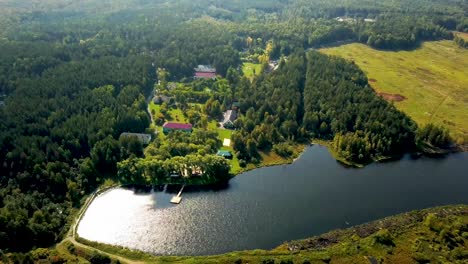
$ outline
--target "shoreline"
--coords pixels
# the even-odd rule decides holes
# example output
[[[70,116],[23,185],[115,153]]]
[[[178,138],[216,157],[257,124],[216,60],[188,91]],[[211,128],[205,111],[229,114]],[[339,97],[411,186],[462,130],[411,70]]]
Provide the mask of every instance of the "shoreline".
[[[116,245],[111,245],[88,240],[79,236],[78,232],[78,227],[87,210],[94,200],[96,198],[100,195],[120,187],[130,186],[139,184],[127,184],[113,183],[108,186],[101,186],[94,192],[87,197],[83,205],[78,212],[78,214],[67,234],[61,242],[56,245],[61,244],[67,241],[85,245],[89,247],[95,248],[105,252],[110,250],[112,252],[124,252],[119,254],[135,256],[143,255],[147,257],[150,256],[151,258],[155,257],[159,258],[165,256],[160,256],[138,250],[134,250]],[[315,145],[327,148],[329,152],[335,160],[344,166],[339,160],[335,158],[332,151],[326,141],[313,140],[309,146],[305,144],[303,150],[293,159],[287,161],[287,162],[279,164],[266,164],[266,165],[248,169],[232,176],[226,180],[227,182],[233,178],[249,171],[269,167],[286,165],[291,164],[300,159],[307,149]],[[197,256],[167,256],[165,257],[184,258],[195,257]],[[376,161],[377,162],[381,162],[389,159],[389,158]],[[144,186],[153,188],[154,186],[141,185]],[[197,186],[210,186],[201,184]],[[179,184],[167,184],[170,185],[181,185]],[[388,218],[394,216],[389,216],[384,219]],[[334,233],[335,230],[329,231]],[[230,254],[229,252],[224,254]],[[412,154],[416,153],[407,153]]]
[[[414,210],[378,219],[354,226],[342,229],[335,229],[318,235],[290,241],[286,241],[272,249],[241,250],[214,255],[176,256],[168,255],[156,255],[139,250],[135,250],[120,246],[90,241],[81,237],[75,238],[78,245],[74,245],[80,248],[80,244],[113,258],[118,258],[129,263],[147,263],[174,262],[179,263],[183,262],[198,263],[217,263],[226,261],[233,262],[240,258],[248,259],[254,263],[258,263],[266,257],[281,258],[306,254],[310,258],[322,261],[323,253],[327,251],[327,256],[331,258],[335,252],[334,248],[346,247],[350,242],[355,242],[359,240],[364,241],[379,235],[382,230],[396,234],[400,234],[409,230],[417,230],[418,225],[425,225],[429,216],[434,215],[442,219],[450,219],[454,217],[468,217],[468,205],[464,204],[458,204],[456,205],[447,205]],[[343,257],[339,253],[337,257]]]

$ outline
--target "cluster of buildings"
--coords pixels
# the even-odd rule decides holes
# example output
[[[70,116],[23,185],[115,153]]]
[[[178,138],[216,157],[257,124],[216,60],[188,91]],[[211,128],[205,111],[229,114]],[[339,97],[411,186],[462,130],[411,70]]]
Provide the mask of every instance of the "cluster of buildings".
[[[163,126],[163,134],[167,134],[173,131],[180,131],[190,133],[194,130],[192,124],[186,123],[166,122]],[[227,159],[231,159],[233,158],[233,154],[229,151],[225,150],[220,150],[217,152],[217,156],[223,157]]]
[[[234,129],[235,127],[234,122],[238,116],[239,102],[234,102],[231,108],[224,113],[223,119],[220,123],[221,127],[228,129]],[[188,133],[193,133],[193,125],[189,123],[167,122],[163,124],[163,133],[168,134],[174,131],[180,131]],[[216,69],[210,65],[199,65],[195,68],[194,79],[216,79]],[[158,104],[167,103],[169,104],[176,99],[173,97],[161,94],[159,94],[154,97],[154,103]],[[143,142],[149,142],[152,138],[146,138],[143,134],[125,133],[121,136],[135,136]],[[233,155],[230,151],[226,150],[219,150],[217,154],[218,156],[223,157],[227,159],[232,159]],[[196,171],[191,173],[187,172],[187,174],[200,174]],[[177,177],[181,174],[175,173],[173,177]],[[274,66],[273,67],[277,66],[277,62]]]

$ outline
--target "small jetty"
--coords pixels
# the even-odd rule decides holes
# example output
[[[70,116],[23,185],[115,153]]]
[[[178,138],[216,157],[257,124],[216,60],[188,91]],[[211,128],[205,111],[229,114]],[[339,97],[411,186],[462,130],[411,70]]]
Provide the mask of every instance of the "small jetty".
[[[184,184],[181,189],[177,195],[172,198],[170,202],[174,204],[180,204],[181,200],[182,200],[182,196],[181,196],[185,186]]]

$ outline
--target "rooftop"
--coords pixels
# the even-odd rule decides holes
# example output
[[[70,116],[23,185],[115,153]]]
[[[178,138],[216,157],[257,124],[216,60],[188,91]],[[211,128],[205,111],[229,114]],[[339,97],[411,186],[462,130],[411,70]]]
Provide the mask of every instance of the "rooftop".
[[[215,78],[216,76],[217,75],[213,72],[196,72],[195,74],[195,78]]]
[[[186,123],[180,123],[166,122],[163,126],[164,128],[175,129],[183,129],[185,130],[192,129],[192,124]]]
[[[237,119],[237,114],[236,110],[227,110],[224,114],[224,118],[222,124],[224,124],[228,122],[229,121],[233,122],[234,121]]]
[[[217,153],[218,156],[224,156],[222,157],[227,156],[232,156],[232,153],[230,151],[224,150],[219,150]]]

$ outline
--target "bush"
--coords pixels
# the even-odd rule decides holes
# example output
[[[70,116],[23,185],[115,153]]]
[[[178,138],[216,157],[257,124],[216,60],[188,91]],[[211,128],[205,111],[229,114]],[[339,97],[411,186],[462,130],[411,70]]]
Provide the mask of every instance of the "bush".
[[[273,151],[280,156],[286,158],[291,156],[294,152],[292,146],[289,145],[291,144],[285,143],[280,143],[273,146]]]
[[[245,168],[247,164],[245,160],[243,159],[239,159],[239,166],[243,168]]]
[[[463,232],[462,235],[463,238],[468,239],[468,232]]]
[[[417,142],[422,143],[424,142],[436,147],[441,147],[448,146],[453,140],[450,136],[447,128],[429,123],[417,131],[417,136],[416,138]]]
[[[439,233],[442,229],[442,227],[435,214],[431,213],[427,215],[424,221],[424,225],[426,226],[432,231]]]
[[[108,256],[100,254],[100,253],[96,251],[91,254],[90,255],[89,261],[93,264],[109,264],[111,263],[111,259]]]
[[[380,230],[376,233],[374,238],[376,243],[389,246],[395,246],[395,243],[393,242],[393,238],[389,231],[387,229],[384,229]]]

